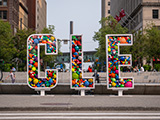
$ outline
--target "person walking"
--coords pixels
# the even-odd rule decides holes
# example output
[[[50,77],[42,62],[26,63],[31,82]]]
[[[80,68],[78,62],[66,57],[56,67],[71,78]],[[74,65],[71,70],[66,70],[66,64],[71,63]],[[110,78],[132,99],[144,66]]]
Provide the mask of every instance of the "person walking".
[[[10,75],[12,82],[13,83],[15,83],[15,77],[16,77],[14,73],[12,71],[11,69],[9,75],[4,79],[7,80]]]
[[[96,69],[93,75],[94,78],[95,76],[95,80],[98,82],[96,83],[100,83],[99,78],[99,73],[98,75],[97,71]]]

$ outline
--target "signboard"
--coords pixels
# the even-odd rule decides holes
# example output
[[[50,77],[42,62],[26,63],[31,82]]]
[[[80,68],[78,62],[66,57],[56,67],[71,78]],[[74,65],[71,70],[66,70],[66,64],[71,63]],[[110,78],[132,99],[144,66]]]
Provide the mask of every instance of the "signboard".
[[[129,46],[133,44],[132,34],[109,34],[107,35],[106,36],[106,54],[107,72],[107,88],[110,89],[118,90],[133,89],[134,87],[134,79],[131,77],[121,77],[120,74],[120,67],[123,66],[132,66],[132,56],[129,54],[122,54],[118,53],[120,52],[119,46]]]
[[[78,89],[82,90],[89,89],[93,89],[95,88],[95,84],[94,80],[95,81],[93,77],[83,77],[83,50],[82,45],[83,47],[82,42],[82,35],[71,35],[70,43],[71,49],[70,53],[71,69],[70,75],[71,77],[71,81],[70,83],[71,89]]]
[[[58,47],[57,40],[52,34],[33,34],[29,36],[27,40],[27,80],[28,86],[36,90],[49,90],[57,85],[58,81],[58,71],[55,69],[47,69],[43,72],[45,72],[45,77],[40,77],[40,46],[45,46],[45,55],[57,55],[58,51]]]

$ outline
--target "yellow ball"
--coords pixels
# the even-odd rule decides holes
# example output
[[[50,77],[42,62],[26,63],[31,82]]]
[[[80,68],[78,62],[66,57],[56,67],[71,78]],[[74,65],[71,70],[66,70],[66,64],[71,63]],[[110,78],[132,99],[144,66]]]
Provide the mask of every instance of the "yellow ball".
[[[28,79],[30,83],[32,80],[32,78],[31,78]]]
[[[50,85],[50,87],[53,87],[55,85]]]
[[[34,67],[33,66],[32,71],[36,71],[36,67]]]
[[[76,69],[72,68],[72,72],[76,71],[74,70]]]
[[[114,82],[112,82],[112,86],[115,87],[116,85],[116,83]]]
[[[33,82],[35,84],[39,83],[38,82],[38,79],[34,79]]]
[[[84,87],[82,84],[81,87]]]
[[[53,41],[55,40],[53,39],[55,39],[52,35],[50,39]]]
[[[108,52],[112,51],[110,50],[112,49],[108,48]]]
[[[56,79],[56,75],[54,75],[54,79]]]
[[[93,79],[88,79],[89,82],[93,82]]]
[[[80,73],[79,77],[81,80],[82,76],[82,73]]]

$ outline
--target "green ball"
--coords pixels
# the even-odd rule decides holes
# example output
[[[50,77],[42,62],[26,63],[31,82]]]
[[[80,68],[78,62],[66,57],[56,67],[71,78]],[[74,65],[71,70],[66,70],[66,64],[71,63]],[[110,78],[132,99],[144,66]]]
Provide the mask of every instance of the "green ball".
[[[111,78],[111,82],[112,80],[113,82],[117,80],[115,78]]]
[[[72,75],[72,79],[79,79],[79,75],[77,73],[73,73]]]
[[[124,87],[124,84],[121,84],[120,87]]]

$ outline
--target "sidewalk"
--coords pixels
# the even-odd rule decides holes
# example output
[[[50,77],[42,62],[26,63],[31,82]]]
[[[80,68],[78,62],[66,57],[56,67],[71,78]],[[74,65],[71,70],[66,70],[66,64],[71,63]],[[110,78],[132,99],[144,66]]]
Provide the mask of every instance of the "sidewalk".
[[[96,95],[95,96],[89,95],[82,97],[78,95],[48,95],[44,96],[34,95],[0,95],[0,111],[49,111],[53,110],[54,111],[73,110],[79,110],[83,111],[88,110],[86,111],[105,110],[111,110],[109,111],[116,110],[118,111],[121,110],[125,111],[130,110],[141,111],[145,110],[154,111],[160,111],[160,96],[152,95],[153,96],[145,95],[127,95],[120,97],[116,96],[112,96]]]

